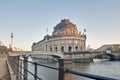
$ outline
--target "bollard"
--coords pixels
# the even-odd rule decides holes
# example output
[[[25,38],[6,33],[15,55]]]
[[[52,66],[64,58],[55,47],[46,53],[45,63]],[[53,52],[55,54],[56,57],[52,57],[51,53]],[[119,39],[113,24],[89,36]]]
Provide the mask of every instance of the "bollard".
[[[71,75],[67,73],[64,72],[68,69],[71,69],[72,63],[73,61],[69,59],[70,60],[64,59],[58,59],[59,67],[59,69],[58,80],[71,80]]]
[[[28,62],[28,57],[24,55],[23,58],[24,56],[24,80],[28,80],[28,71],[27,73],[28,68],[28,64],[27,60]]]

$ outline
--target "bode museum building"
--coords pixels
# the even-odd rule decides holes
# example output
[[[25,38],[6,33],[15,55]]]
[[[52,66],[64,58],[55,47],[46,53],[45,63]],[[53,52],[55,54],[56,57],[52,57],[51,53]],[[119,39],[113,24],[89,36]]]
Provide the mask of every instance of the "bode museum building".
[[[86,46],[86,35],[83,33],[82,35],[80,32],[79,33],[75,24],[71,23],[69,19],[64,19],[54,27],[54,32],[53,30],[52,35],[47,35],[43,37],[45,38],[40,41],[36,43],[33,43],[32,47],[32,51],[39,51],[54,52],[70,52],[81,51],[85,50]]]

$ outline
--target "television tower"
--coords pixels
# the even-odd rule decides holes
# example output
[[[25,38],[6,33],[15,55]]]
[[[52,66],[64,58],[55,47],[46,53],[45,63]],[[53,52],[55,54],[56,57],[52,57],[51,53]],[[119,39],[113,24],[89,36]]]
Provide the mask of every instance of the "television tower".
[[[11,32],[11,37],[10,35],[11,39],[11,43],[10,48],[13,48],[13,42],[14,34],[15,33]]]

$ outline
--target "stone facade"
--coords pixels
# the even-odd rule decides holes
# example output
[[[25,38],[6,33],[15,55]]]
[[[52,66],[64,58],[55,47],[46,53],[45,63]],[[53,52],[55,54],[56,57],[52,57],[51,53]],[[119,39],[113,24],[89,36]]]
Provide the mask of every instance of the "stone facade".
[[[44,37],[44,39],[36,43],[33,43],[32,47],[32,51],[40,51],[55,52],[69,52],[80,51],[85,50],[86,44],[86,35],[84,34],[79,33],[75,24],[71,23],[69,19],[62,19],[64,20],[60,20],[62,21],[54,27],[54,30],[51,36],[47,35]]]
[[[97,50],[102,52],[105,51],[118,52],[120,52],[120,44],[105,44],[107,45],[103,45],[99,48]]]

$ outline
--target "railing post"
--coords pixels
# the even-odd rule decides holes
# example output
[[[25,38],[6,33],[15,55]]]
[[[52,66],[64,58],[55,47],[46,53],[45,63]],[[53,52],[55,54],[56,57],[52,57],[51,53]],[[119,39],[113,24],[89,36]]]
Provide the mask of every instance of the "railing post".
[[[35,67],[35,80],[37,80],[37,75],[38,77],[37,72],[37,63],[36,62],[34,63]]]
[[[71,69],[72,67],[73,60],[71,59],[64,59],[64,72],[65,72],[64,76],[64,80],[71,80],[71,74],[67,73],[66,74],[67,69]]]
[[[20,80],[22,80],[22,78],[23,68],[22,70],[23,63],[22,59],[18,60],[20,61],[20,73],[19,71],[20,77],[19,76]]]
[[[58,59],[59,67],[59,69],[58,80],[64,80],[64,59]]]
[[[16,79],[19,80],[20,79],[19,76],[19,56],[16,57],[17,61],[16,59],[18,65],[17,66],[17,72]]]
[[[28,57],[24,55],[24,80],[28,80],[28,71],[27,73],[28,68],[28,64],[27,60],[28,62]]]
[[[11,66],[14,73],[15,75],[16,73],[16,69],[15,71],[16,67],[15,69],[15,63],[16,59],[15,61],[15,56],[13,57],[12,55],[11,60]]]
[[[71,74],[66,73],[67,68],[68,69],[71,69],[72,65],[72,61],[73,63],[72,59],[58,59],[59,67],[59,74],[58,78],[60,78],[57,80],[71,80]]]

